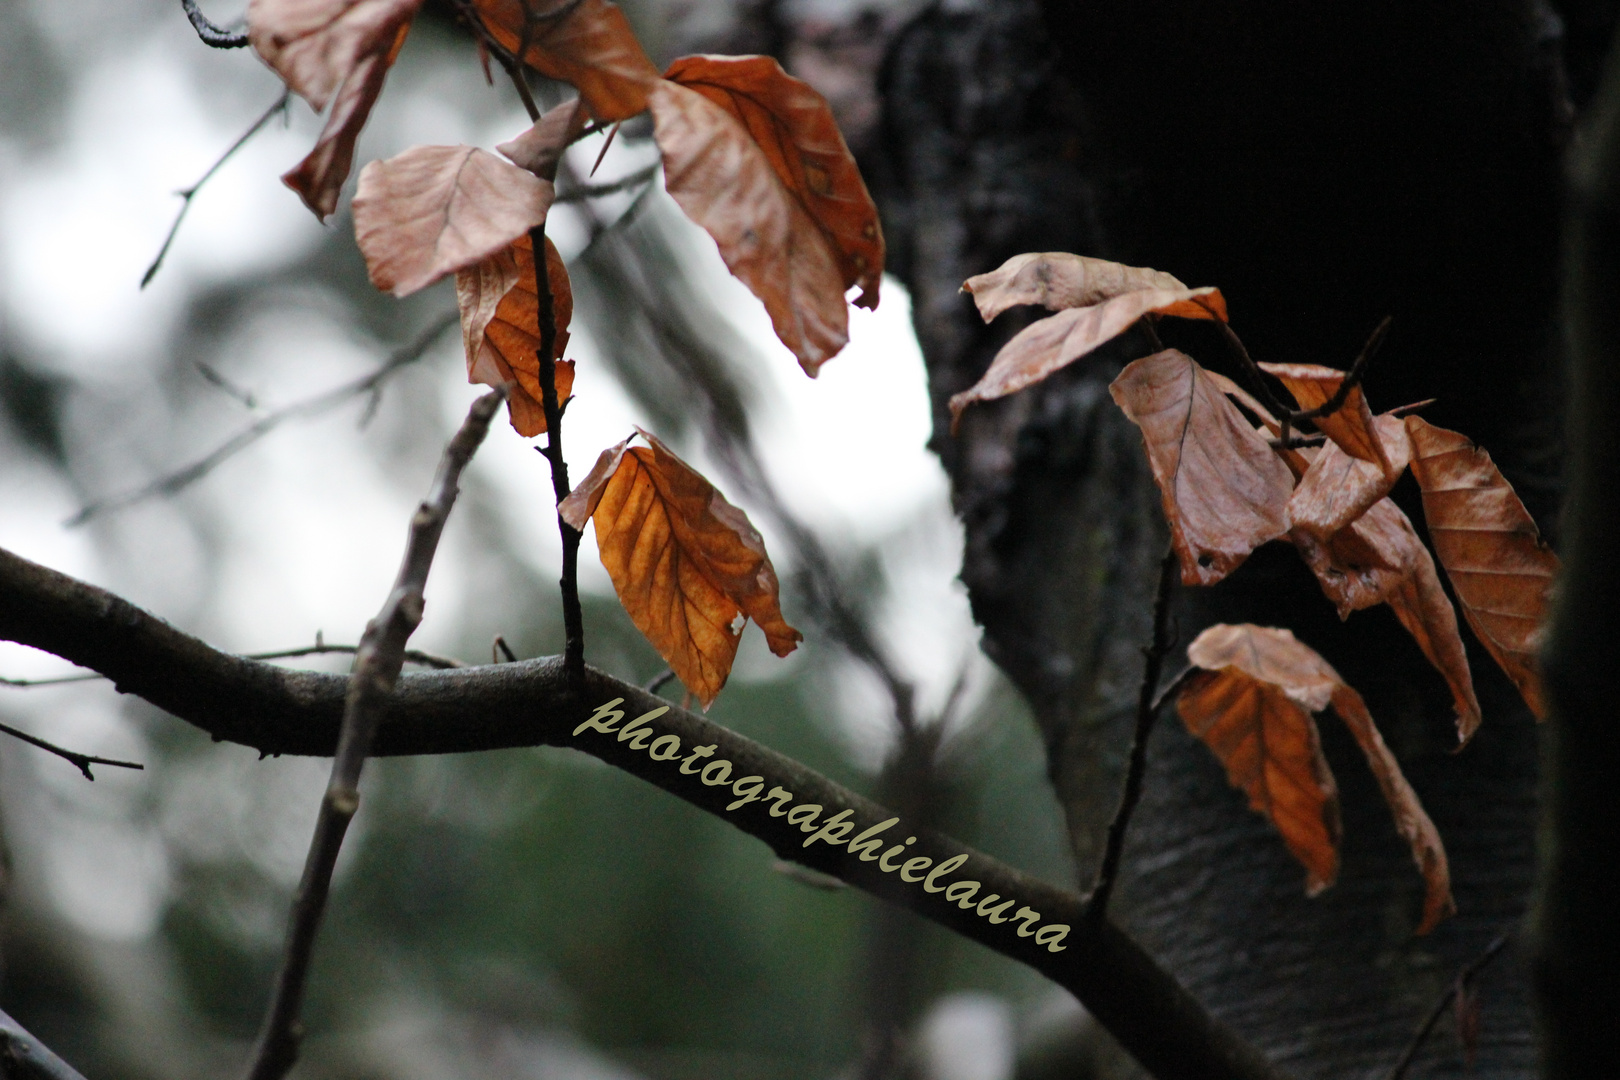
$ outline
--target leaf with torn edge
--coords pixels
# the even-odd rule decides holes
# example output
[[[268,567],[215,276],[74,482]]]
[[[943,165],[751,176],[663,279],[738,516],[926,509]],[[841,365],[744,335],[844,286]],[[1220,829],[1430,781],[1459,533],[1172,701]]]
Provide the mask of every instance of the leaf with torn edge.
[[[1232,784],[1249,795],[1250,806],[1270,818],[1307,872],[1307,892],[1314,893],[1332,883],[1337,870],[1339,833],[1336,788],[1320,750],[1319,736],[1310,715],[1331,707],[1349,729],[1364,753],[1394,817],[1398,832],[1408,843],[1427,888],[1419,934],[1425,934],[1455,909],[1450,890],[1449,866],[1439,835],[1382,739],[1362,699],[1323,658],[1283,628],[1217,624],[1203,631],[1188,648],[1189,662],[1204,670],[1187,682],[1177,706],[1190,731],[1208,744],[1225,766]]]
[[[362,170],[353,206],[356,237],[374,286],[404,297],[448,275],[489,258],[544,221],[553,198],[553,185],[485,151],[467,146],[417,146],[385,161],[372,161]]]
[[[751,619],[763,630],[772,652],[782,657],[794,650],[803,636],[784,621],[779,604],[779,583],[762,541],[744,513],[728,502],[712,485],[653,436],[638,428],[648,447],[629,447],[629,439],[603,452],[591,472],[558,508],[565,521],[577,529],[594,520],[600,556],[632,621],[706,710],[725,685],[741,635],[733,626],[740,615]]]
[[[696,91],[662,80],[649,98],[657,142],[663,156],[666,188],[687,215],[711,234],[729,270],[763,302],[778,338],[791,350],[809,376],[847,344],[848,313],[837,256],[829,237],[781,182],[763,151],[736,118]]]
[[[247,10],[248,38],[255,51],[293,91],[306,99],[317,111],[323,111],[340,86],[346,82],[366,58],[390,54],[403,29],[413,17],[423,0],[251,0]]]
[[[1382,499],[1325,543],[1306,530],[1296,528],[1289,534],[1343,620],[1351,612],[1386,602],[1452,691],[1460,745],[1468,742],[1479,727],[1481,715],[1454,609],[1439,580],[1435,563],[1406,516],[1389,498]]]
[[[514,54],[527,42],[523,60],[549,78],[569,83],[577,88],[592,117],[603,122],[623,121],[647,109],[649,93],[659,78],[658,70],[645,54],[621,8],[605,0],[474,0],[474,5],[498,43]],[[525,33],[525,11],[534,12]]]
[[[1352,456],[1332,440],[1322,447],[1301,479],[1289,502],[1289,514],[1292,525],[1326,541],[1358,518],[1388,493],[1407,466],[1411,452],[1405,426],[1399,417],[1386,414],[1374,418],[1371,429],[1381,444],[1384,464]]]
[[[665,78],[703,95],[741,122],[770,163],[778,178],[831,239],[846,288],[859,284],[863,293],[854,303],[867,308],[876,308],[886,254],[877,209],[824,97],[808,84],[787,74],[773,57],[696,55],[677,58],[665,72]]]
[[[1514,491],[1485,452],[1466,437],[1412,416],[1405,419],[1413,450],[1411,467],[1421,489],[1425,519],[1435,551],[1451,582],[1463,614],[1471,628],[1517,688],[1538,719],[1546,717],[1537,654],[1559,565],[1556,555],[1541,541],[1538,528]]]
[[[1125,293],[1091,306],[1066,309],[1027,326],[1002,347],[981,379],[968,390],[955,395],[949,400],[954,435],[961,414],[970,404],[1000,398],[1041,381],[1126,331],[1145,315],[1155,314],[1226,322],[1225,302],[1217,288],[1206,287],[1197,289],[1144,289]]]
[[[387,74],[404,42],[410,23],[400,25],[394,45],[385,52],[367,54],[340,86],[322,131],[310,153],[293,169],[281,176],[283,183],[299,194],[305,205],[323,221],[335,212],[342,187],[351,171],[356,141],[380,93]]]
[[[1183,283],[1168,273],[1062,252],[1024,253],[1010,258],[996,270],[967,279],[961,289],[972,295],[982,319],[987,323],[1014,306],[1039,305],[1054,311],[1094,305],[1125,293],[1146,290],[1187,290]]]
[[[1294,484],[1289,470],[1196,361],[1172,348],[1129,364],[1109,387],[1120,409],[1140,428],[1186,584],[1214,584],[1240,565],[1255,547],[1288,532],[1287,503]]]
[[[1317,428],[1348,455],[1375,464],[1394,480],[1399,474],[1386,454],[1384,443],[1375,428],[1372,414],[1363,394],[1361,386],[1357,385],[1350,390],[1341,406],[1332,413],[1313,421]],[[1317,365],[1260,363],[1259,368],[1283,382],[1302,410],[1311,410],[1326,404],[1338,391],[1346,375],[1343,371]]]
[[[510,422],[522,437],[533,437],[547,431],[540,378],[538,322],[539,303],[532,240],[527,234],[491,258],[457,272],[456,287],[470,382],[494,386],[511,385],[508,401]],[[569,400],[574,378],[574,362],[561,360],[568,342],[573,305],[571,287],[565,265],[549,237],[545,240],[547,273],[557,334],[553,351],[558,406]]]
[[[566,149],[584,130],[590,119],[580,99],[574,98],[549,110],[527,130],[512,140],[497,145],[496,149],[515,164],[549,182],[554,182],[559,164]]]

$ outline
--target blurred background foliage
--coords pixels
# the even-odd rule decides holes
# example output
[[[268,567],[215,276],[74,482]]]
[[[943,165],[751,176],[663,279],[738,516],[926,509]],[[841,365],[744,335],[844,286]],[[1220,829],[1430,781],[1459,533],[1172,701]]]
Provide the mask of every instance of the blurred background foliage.
[[[297,103],[204,187],[153,287],[136,287],[177,206],[168,193],[192,181],[276,95],[275,79],[247,53],[204,49],[170,0],[0,0],[0,546],[116,590],[221,647],[243,651],[352,640],[387,590],[410,508],[472,393],[453,330],[366,394],[285,424],[196,480],[65,525],[85,507],[168,476],[274,410],[366,374],[454,307],[447,285],[399,303],[368,286],[344,211],[323,230],[274,179],[303,153],[319,122]],[[534,1077],[781,1078],[906,1074],[954,1080],[998,1080],[1075,1007],[1021,967],[849,890],[824,890],[776,867],[765,846],[648,786],[574,752],[546,749],[373,762],[320,941],[300,1075],[367,1078]],[[925,451],[928,400],[900,286],[889,280],[884,314],[856,319],[854,344],[815,385],[799,377],[757,308],[656,189],[566,205],[552,216],[581,304],[574,337],[582,375],[564,433],[576,476],[633,422],[648,424],[703,467],[761,525],[789,591],[785,607],[809,639],[789,663],[774,662],[752,634],[713,717],[856,788],[914,804],[962,840],[1066,886],[1074,886],[1037,736],[1019,700],[982,660],[956,575],[962,543],[938,466]],[[64,763],[13,741],[0,742],[0,799],[7,849],[0,1005],[93,1080],[218,1076],[240,1070],[260,1019],[326,766],[221,744],[104,684],[0,688],[0,720],[77,749],[144,761],[143,773],[103,769],[91,786]],[[474,464],[429,588],[429,618],[413,645],[486,663],[497,632],[523,657],[561,651],[555,530],[541,461],[503,426]],[[430,2],[363,137],[357,163],[421,142],[495,143],[526,126],[509,86],[485,86],[466,37]],[[625,4],[656,60],[726,42],[750,12],[723,0],[641,0]],[[588,658],[618,675],[645,682],[663,668],[618,607],[586,541]],[[53,657],[0,645],[0,676],[43,679],[71,671]],[[630,124],[597,179],[627,175],[651,159],[647,132]],[[778,5],[780,18],[823,18],[825,5]],[[243,6],[221,0],[204,8],[228,26]],[[908,4],[874,3],[875,17],[904,17]],[[290,661],[344,670],[341,656]],[[573,162],[583,176],[598,144]]]

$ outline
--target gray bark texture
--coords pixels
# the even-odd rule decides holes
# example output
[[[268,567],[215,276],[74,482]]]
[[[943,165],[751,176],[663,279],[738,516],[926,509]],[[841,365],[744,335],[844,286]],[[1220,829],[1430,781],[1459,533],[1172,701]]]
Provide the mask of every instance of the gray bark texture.
[[[976,7],[932,7],[896,34],[880,77],[881,127],[859,147],[883,208],[893,268],[910,287],[935,410],[934,447],[950,474],[967,541],[963,575],[990,654],[1030,699],[1049,749],[1051,778],[1067,813],[1085,887],[1118,795],[1164,527],[1137,431],[1115,408],[1106,389],[1122,363],[1151,350],[1128,338],[1036,387],[969,411],[952,439],[944,403],[974,382],[1021,321],[1014,313],[983,327],[959,284],[1022,251],[1064,250],[1167,270],[1191,285],[1219,285],[1256,360],[1348,365],[1381,317],[1394,316],[1394,331],[1367,378],[1375,411],[1434,396],[1428,419],[1465,432],[1489,450],[1556,544],[1562,346],[1555,323],[1563,160],[1574,116],[1559,16],[1538,3],[1081,3],[1010,0]],[[1344,800],[1343,870],[1335,887],[1308,901],[1300,868],[1168,708],[1152,740],[1144,800],[1132,825],[1116,916],[1203,1002],[1297,1076],[1382,1076],[1456,972],[1526,911],[1534,872],[1538,732],[1521,700],[1472,638],[1469,653],[1486,721],[1476,741],[1455,755],[1447,690],[1385,608],[1338,620],[1293,550],[1273,543],[1215,589],[1182,589],[1177,614],[1182,645],[1214,620],[1289,626],[1360,690],[1447,843],[1459,913],[1426,938],[1415,937],[1422,885],[1363,761],[1336,720],[1322,718],[1324,742]],[[1477,1077],[1527,1076],[1535,1068],[1528,979],[1517,940],[1481,980]],[[1410,1076],[1464,1076],[1464,1060],[1449,1018],[1424,1045]],[[1160,334],[1210,367],[1239,376],[1215,333],[1166,320]],[[1421,523],[1410,479],[1396,498]]]

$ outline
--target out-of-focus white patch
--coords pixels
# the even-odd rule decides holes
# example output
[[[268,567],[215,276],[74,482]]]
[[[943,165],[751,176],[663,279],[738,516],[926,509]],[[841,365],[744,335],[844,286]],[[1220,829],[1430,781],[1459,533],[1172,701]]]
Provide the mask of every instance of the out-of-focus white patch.
[[[921,1023],[916,1051],[926,1080],[1009,1080],[1013,1076],[1015,1060],[1014,1025],[1009,1004],[998,997],[982,993],[961,993],[944,996],[934,1004]]]

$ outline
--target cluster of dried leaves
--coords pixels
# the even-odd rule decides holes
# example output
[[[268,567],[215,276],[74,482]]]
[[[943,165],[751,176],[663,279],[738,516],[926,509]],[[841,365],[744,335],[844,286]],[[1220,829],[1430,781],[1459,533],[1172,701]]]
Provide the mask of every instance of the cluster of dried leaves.
[[[1462,435],[1398,413],[1373,415],[1359,384],[1340,394],[1348,373],[1310,364],[1260,364],[1292,394],[1301,412],[1342,403],[1314,421],[1325,440],[1319,448],[1281,441],[1286,424],[1242,388],[1173,348],[1129,363],[1109,388],[1116,402],[1142,433],[1185,584],[1211,585],[1233,572],[1259,544],[1282,538],[1293,542],[1341,614],[1386,603],[1452,689],[1460,745],[1470,740],[1482,719],[1454,609],[1427,548],[1388,492],[1409,467],[1419,484],[1427,529],[1466,621],[1539,718],[1543,710],[1535,653],[1558,563],[1515,493],[1484,452]],[[1336,784],[1323,758],[1312,714],[1330,709],[1347,724],[1372,768],[1428,886],[1421,928],[1425,932],[1452,910],[1447,861],[1437,833],[1379,734],[1362,699],[1320,656],[1283,628],[1217,625],[1202,633],[1188,649],[1196,673],[1184,683],[1177,706],[1189,729],[1212,749],[1255,809],[1270,818],[1307,871],[1308,892],[1331,885],[1338,870],[1339,819]],[[1143,317],[1173,316],[1227,322],[1225,303],[1217,289],[1189,289],[1168,274],[1060,253],[1023,254],[965,284],[987,322],[1012,306],[1038,304],[1058,312],[1030,324],[1003,347],[979,383],[950,401],[954,420],[972,403],[998,398],[1039,381],[1120,335]]]
[[[559,404],[570,398],[575,366],[564,358],[573,299],[565,266],[548,238],[540,276],[535,248],[555,196],[553,184],[563,151],[585,134],[650,111],[668,192],[715,240],[728,267],[763,303],[778,336],[811,377],[848,342],[847,292],[859,286],[858,305],[877,306],[885,248],[875,206],[824,98],[767,57],[687,56],[659,75],[618,7],[606,0],[467,0],[456,5],[483,47],[578,89],[578,97],[548,111],[494,154],[472,146],[418,146],[363,168],[352,205],[356,236],[374,285],[401,298],[454,274],[470,382],[508,387],[510,422],[526,438],[546,432],[543,372],[551,371]],[[754,618],[779,656],[792,650],[801,636],[781,619],[777,580],[758,534],[736,508],[650,434],[647,448],[612,447],[559,510],[576,530],[595,520],[602,559],[631,618],[705,708],[725,683],[739,641],[738,618]],[[353,163],[355,143],[423,0],[252,0],[248,12],[250,42],[290,88],[328,116],[311,154],[282,178],[321,219],[333,213]],[[555,337],[549,356],[539,355],[545,335]]]

